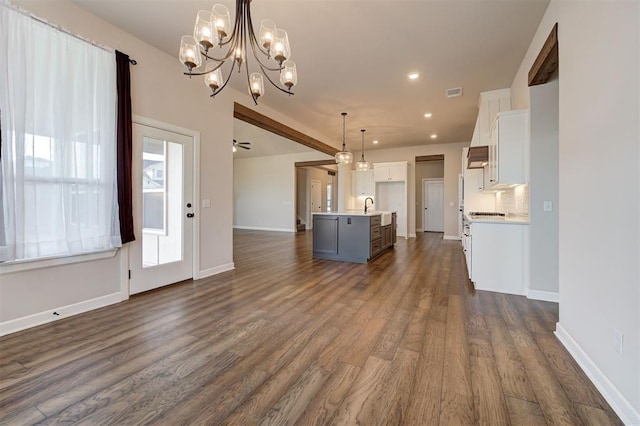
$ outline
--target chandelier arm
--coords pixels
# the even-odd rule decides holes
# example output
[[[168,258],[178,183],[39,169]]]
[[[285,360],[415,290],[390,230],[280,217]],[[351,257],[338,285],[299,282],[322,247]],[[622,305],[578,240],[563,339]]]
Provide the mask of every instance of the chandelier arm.
[[[217,45],[221,47],[225,46],[234,41],[236,34],[236,29],[238,20],[239,14],[239,6],[237,1],[236,3],[236,12],[233,31],[232,32],[227,41],[222,42],[224,41],[220,40]],[[229,55],[228,53],[224,60],[228,59]],[[214,60],[216,60],[213,58],[209,58]]]
[[[225,87],[233,74],[233,70],[234,70],[236,64],[235,61],[234,61],[226,79],[222,86],[212,93],[210,96],[213,97],[222,91]]]
[[[261,63],[259,63],[259,65],[263,72],[264,77],[271,83],[271,85],[284,93],[291,95],[294,95],[294,93],[282,88],[275,83],[274,82],[269,76],[270,75],[266,72],[265,71]]]
[[[257,101],[258,97],[253,92],[250,81],[249,74],[248,64],[248,60],[246,60],[244,66],[245,64],[245,71],[247,82],[247,86],[249,89],[250,94],[256,106],[258,105]]]
[[[285,68],[281,66],[276,68],[272,68],[268,65],[263,63],[260,59],[256,54],[255,47],[256,47],[253,43],[249,43],[251,44],[252,51],[254,58],[258,63],[263,71],[266,69],[266,70],[274,72],[279,71],[281,71]]]
[[[201,53],[206,59],[215,61],[216,62],[224,62],[230,58],[233,52],[233,49],[230,49],[223,58],[216,58],[212,56],[209,56],[209,54],[201,51]]]
[[[200,76],[209,74],[217,70],[223,66],[225,62],[223,61],[218,64],[212,69],[207,71],[201,72],[190,72],[192,73],[187,72],[183,73],[184,75],[195,76]]]
[[[254,31],[252,17],[251,19],[250,1],[247,7],[247,16],[248,22],[252,24],[249,27],[249,33],[250,43],[252,47],[255,59],[259,61],[259,60],[255,52],[254,46],[257,46],[259,51],[268,58],[270,58],[270,52],[262,48],[259,43]]]

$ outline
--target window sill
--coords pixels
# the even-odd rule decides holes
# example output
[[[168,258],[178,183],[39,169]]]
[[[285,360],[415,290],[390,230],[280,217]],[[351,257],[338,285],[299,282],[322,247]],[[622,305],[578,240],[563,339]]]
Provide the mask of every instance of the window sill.
[[[45,258],[7,262],[0,264],[0,275],[3,275],[18,272],[64,265],[84,262],[114,257],[119,249],[111,249],[109,250],[101,251],[82,254],[69,256]]]

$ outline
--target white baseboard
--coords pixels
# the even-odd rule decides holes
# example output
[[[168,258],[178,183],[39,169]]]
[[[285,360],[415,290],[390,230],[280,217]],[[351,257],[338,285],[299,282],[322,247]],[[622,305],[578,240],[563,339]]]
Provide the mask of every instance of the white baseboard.
[[[559,303],[559,292],[554,292],[535,290],[528,289],[526,295],[528,299],[530,299],[550,302]]]
[[[460,241],[460,237],[458,236],[444,235],[443,238],[445,240],[456,240]]]
[[[555,335],[569,352],[616,413],[625,425],[640,425],[640,413],[633,406],[620,392],[615,386],[583,350],[560,323],[556,323]]]
[[[422,228],[416,228],[416,233],[420,233],[424,231],[423,230]]]
[[[525,292],[523,291],[515,290],[500,288],[487,287],[479,286],[477,284],[474,280],[473,282],[475,290],[488,291],[498,293],[516,295],[520,296],[524,296]]]
[[[225,264],[219,266],[200,271],[198,275],[198,279],[202,279],[211,276],[234,269],[235,267],[233,262]]]
[[[234,224],[233,229],[252,230],[262,231],[279,232],[289,232],[293,233],[297,232],[297,229],[293,228],[281,228],[263,227],[241,226],[235,226]]]
[[[416,238],[416,233],[409,233],[409,237],[407,238]]]
[[[123,301],[121,291],[118,292],[88,300],[65,306],[52,309],[20,318],[0,323],[0,336],[14,333],[29,328],[48,323],[61,319],[120,302]],[[59,314],[55,316],[54,312]]]

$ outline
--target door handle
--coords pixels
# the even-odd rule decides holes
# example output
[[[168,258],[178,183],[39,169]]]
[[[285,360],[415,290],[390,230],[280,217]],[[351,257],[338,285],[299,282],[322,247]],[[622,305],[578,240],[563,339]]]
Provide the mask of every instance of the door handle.
[[[187,218],[192,218],[196,215],[193,213],[188,213],[186,214]]]

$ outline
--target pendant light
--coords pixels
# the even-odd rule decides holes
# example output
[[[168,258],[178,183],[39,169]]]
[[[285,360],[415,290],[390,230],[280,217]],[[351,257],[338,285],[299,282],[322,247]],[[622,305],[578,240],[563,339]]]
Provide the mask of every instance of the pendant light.
[[[362,152],[361,159],[356,164],[356,171],[367,171],[371,169],[371,164],[365,160],[364,153],[364,134],[366,130],[362,128],[361,133],[362,131]]]
[[[345,118],[347,114],[346,112],[341,113],[343,120],[343,128],[342,147],[342,151],[335,154],[335,160],[337,164],[351,164],[353,160],[353,154],[346,150],[345,140],[346,136]]]

